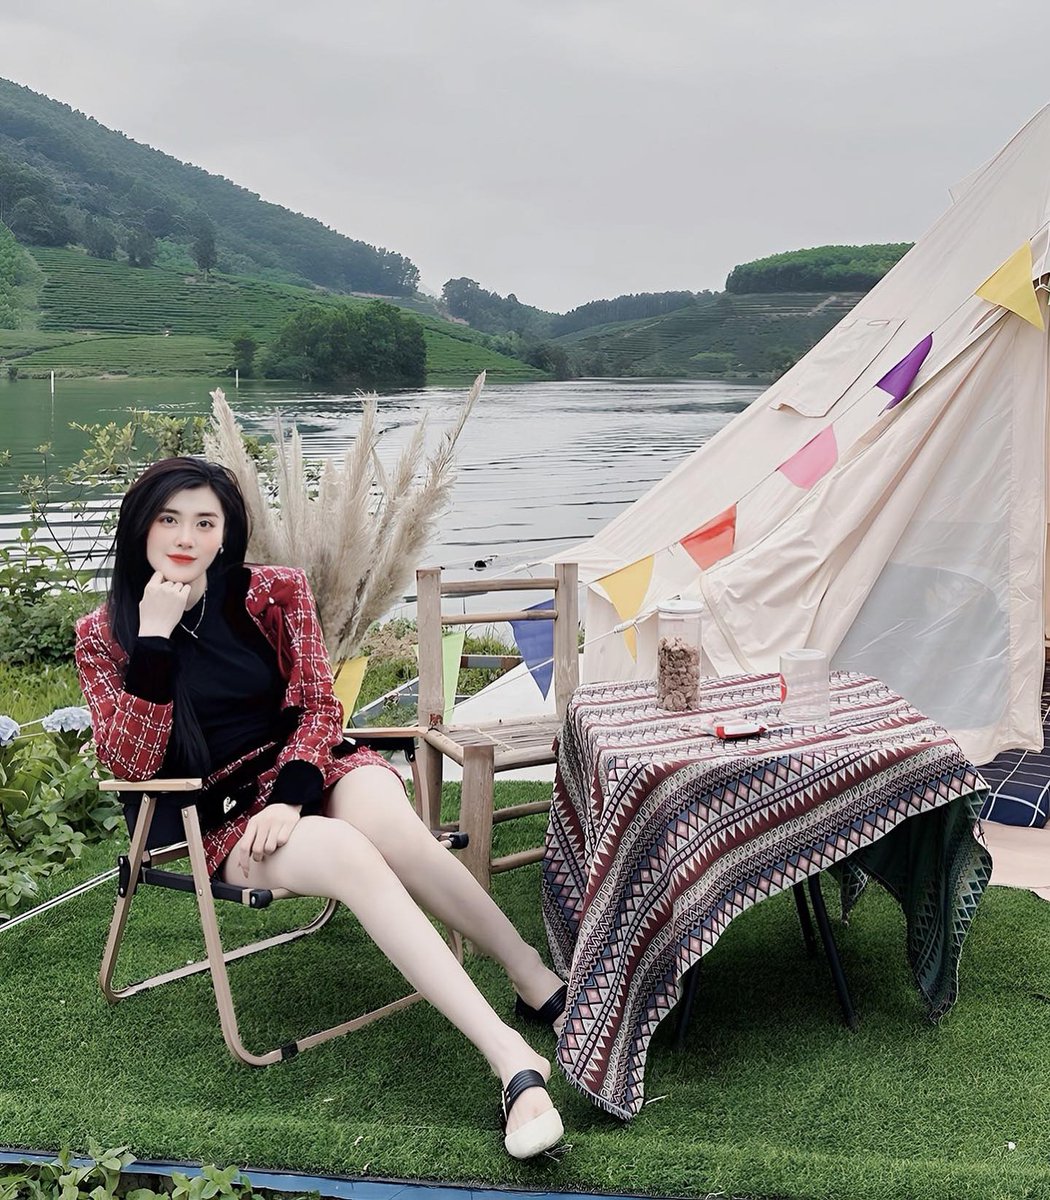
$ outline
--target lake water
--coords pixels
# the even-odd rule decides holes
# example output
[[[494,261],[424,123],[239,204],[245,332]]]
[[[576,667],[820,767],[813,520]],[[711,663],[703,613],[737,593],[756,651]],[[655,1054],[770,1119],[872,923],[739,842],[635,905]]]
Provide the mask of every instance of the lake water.
[[[723,383],[628,380],[584,380],[487,386],[460,438],[454,505],[433,544],[427,560],[451,569],[464,570],[480,559],[491,559],[498,570],[540,557],[592,535],[711,436],[764,390],[761,386]],[[57,380],[53,403],[47,381],[0,381],[0,444],[11,451],[11,463],[0,467],[0,541],[14,536],[25,513],[17,485],[23,475],[41,471],[36,446],[51,441],[58,466],[75,461],[86,439],[69,428],[69,422],[126,421],[129,408],[187,414],[208,412],[211,383],[205,380]],[[247,431],[269,436],[277,413],[298,425],[308,455],[338,455],[350,444],[360,423],[361,397],[311,391],[285,384],[247,383],[237,392],[223,383],[238,419]],[[423,418],[434,442],[454,421],[467,389],[427,388],[384,395],[380,401],[380,458],[390,464]]]

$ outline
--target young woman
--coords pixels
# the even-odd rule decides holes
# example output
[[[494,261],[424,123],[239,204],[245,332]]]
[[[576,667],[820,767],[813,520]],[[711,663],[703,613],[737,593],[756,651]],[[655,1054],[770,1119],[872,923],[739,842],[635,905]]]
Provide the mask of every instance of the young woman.
[[[466,869],[423,826],[408,803],[401,779],[382,757],[364,748],[347,752],[320,626],[304,573],[293,568],[243,565],[249,532],[245,506],[235,479],[224,467],[191,458],[172,458],[154,464],[128,489],[120,508],[108,602],[77,624],[76,662],[91,711],[98,756],[118,777],[147,779],[159,774],[205,777],[199,806],[209,869],[230,883],[337,899],[346,904],[399,971],[479,1049],[502,1082],[507,1151],[516,1158],[530,1157],[558,1143],[564,1129],[545,1089],[551,1066],[495,1014],[424,913],[454,928],[503,965],[518,994],[518,1014],[555,1025],[564,1008],[565,988]]]

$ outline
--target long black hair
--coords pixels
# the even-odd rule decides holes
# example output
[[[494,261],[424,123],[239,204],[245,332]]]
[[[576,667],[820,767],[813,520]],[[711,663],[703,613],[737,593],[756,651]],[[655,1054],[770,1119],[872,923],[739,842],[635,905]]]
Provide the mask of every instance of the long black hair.
[[[219,572],[243,565],[250,531],[246,506],[236,478],[227,467],[192,457],[174,457],[157,462],[145,470],[128,489],[121,504],[113,547],[113,568],[106,613],[114,639],[130,654],[139,633],[139,606],[146,584],[153,574],[146,551],[148,533],[154,521],[174,494],[184,489],[211,488],[219,500],[224,516],[223,551],[208,569],[209,580]],[[176,665],[172,730],[166,766],[188,774],[206,774],[211,762],[197,718]]]

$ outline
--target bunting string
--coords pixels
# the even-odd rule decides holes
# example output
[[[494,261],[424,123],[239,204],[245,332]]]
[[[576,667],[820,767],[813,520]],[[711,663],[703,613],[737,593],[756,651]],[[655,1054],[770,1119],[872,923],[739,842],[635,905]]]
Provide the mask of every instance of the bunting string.
[[[689,533],[594,581],[602,589],[622,621],[610,630],[584,642],[584,647],[602,638],[622,633],[632,658],[637,659],[636,624],[643,618],[641,610],[651,583],[656,555],[682,548],[703,572],[735,551],[738,506],[778,472],[803,492],[811,489],[833,469],[840,459],[834,419],[788,458],[741,495],[734,504]],[[1038,328],[1046,329],[1036,292],[1046,286],[1032,281],[1033,263],[1030,238],[971,294],[1014,313]],[[860,393],[838,416],[843,417],[878,388],[890,398],[877,416],[881,417],[914,395],[914,383],[932,350],[936,333],[955,317],[971,297],[967,297],[870,388]],[[514,621],[514,635],[520,652],[544,697],[549,692],[553,653],[543,657],[547,640],[553,648],[553,624]],[[508,574],[547,565],[542,561],[521,563]],[[500,686],[500,679],[489,687]]]
[[[803,491],[807,491],[828,474],[839,460],[834,420],[784,462],[742,494],[732,506],[691,533],[598,580],[622,620],[637,614],[645,597],[620,586],[623,579],[635,580],[643,567],[650,580],[655,556],[682,547],[693,559],[702,572],[734,552],[737,507],[778,472]],[[971,294],[1012,312],[1041,330],[1046,329],[1032,276],[1033,263],[1030,239]],[[913,394],[914,382],[934,347],[934,335],[956,316],[971,297],[967,297],[872,386],[890,396],[879,417],[892,410]],[[871,394],[871,389],[859,393],[853,402],[838,415],[843,416]],[[632,656],[636,657],[633,628],[625,633]]]

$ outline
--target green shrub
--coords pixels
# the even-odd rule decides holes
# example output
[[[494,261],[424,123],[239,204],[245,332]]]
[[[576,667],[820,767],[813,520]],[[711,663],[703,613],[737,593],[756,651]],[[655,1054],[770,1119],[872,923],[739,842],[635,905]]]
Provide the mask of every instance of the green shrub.
[[[263,1196],[279,1193],[257,1193],[237,1166],[221,1170],[213,1165],[203,1165],[199,1175],[190,1176],[174,1171],[170,1178],[128,1169],[136,1161],[125,1146],[106,1150],[91,1141],[88,1161],[78,1164],[69,1150],[65,1149],[50,1163],[26,1163],[0,1167],[0,1200],[263,1200]]]
[[[61,663],[70,661],[73,653],[75,620],[98,604],[98,596],[87,590],[84,574],[73,569],[62,552],[34,540],[34,528],[25,527],[17,543],[0,548],[0,662],[23,664],[31,662]]]
[[[75,636],[74,628],[76,620],[98,604],[98,596],[75,593],[45,594],[31,605],[15,605],[0,599],[0,661],[12,664],[27,664],[33,662],[57,664],[71,661],[73,653]]]
[[[5,716],[0,716],[0,919],[6,919],[36,895],[40,882],[80,855],[86,843],[110,836],[121,822],[120,807],[114,798],[99,790],[95,774],[97,762],[88,727],[82,720],[69,722],[82,728],[45,728],[53,719],[45,718],[41,732],[20,733]]]

